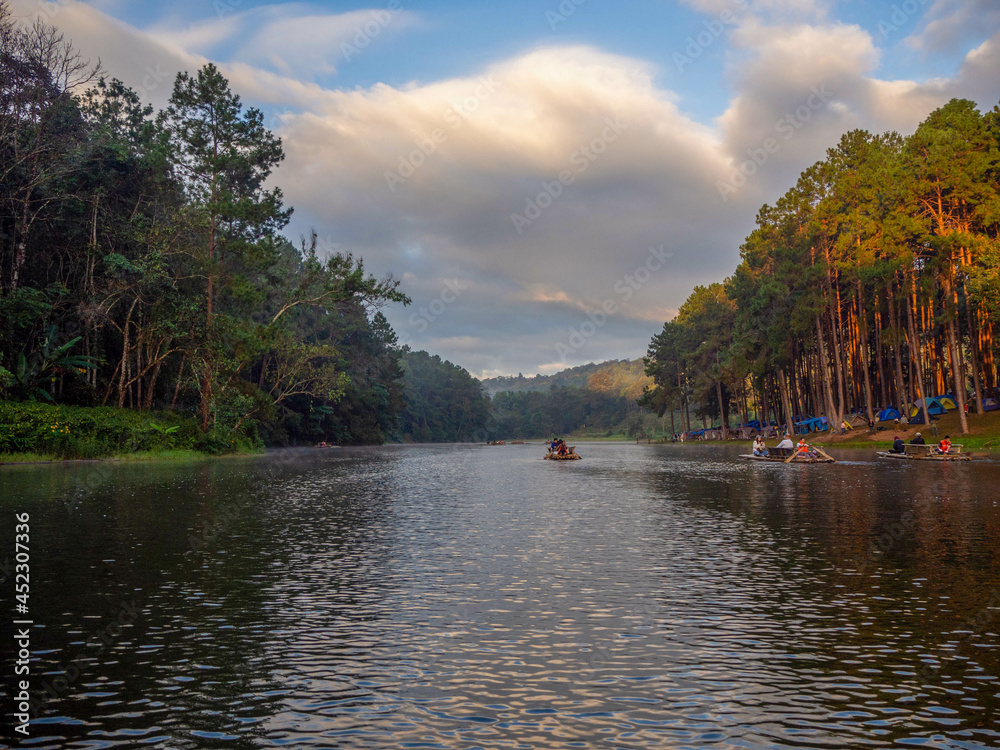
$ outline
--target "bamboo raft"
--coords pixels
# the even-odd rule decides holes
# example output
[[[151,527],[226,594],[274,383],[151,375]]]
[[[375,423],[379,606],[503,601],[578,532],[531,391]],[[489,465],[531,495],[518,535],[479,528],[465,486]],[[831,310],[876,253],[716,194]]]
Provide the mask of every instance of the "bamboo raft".
[[[900,454],[887,451],[878,451],[877,458],[901,460],[912,460],[946,462],[961,461],[971,461],[973,455],[962,453],[963,445],[952,444],[950,452],[946,454],[938,453],[935,445],[911,445],[904,445],[904,453]]]
[[[555,460],[559,461],[574,460],[581,460],[583,457],[575,452],[575,446],[567,448],[567,453],[564,455],[560,455],[550,449],[547,454],[542,458],[545,460]]]
[[[807,453],[802,453],[795,449],[785,449],[773,448],[769,449],[770,456],[758,456],[751,454],[741,455],[740,458],[745,460],[789,464],[818,464],[837,463],[837,461],[820,449],[814,447],[811,449],[819,455],[813,457]]]

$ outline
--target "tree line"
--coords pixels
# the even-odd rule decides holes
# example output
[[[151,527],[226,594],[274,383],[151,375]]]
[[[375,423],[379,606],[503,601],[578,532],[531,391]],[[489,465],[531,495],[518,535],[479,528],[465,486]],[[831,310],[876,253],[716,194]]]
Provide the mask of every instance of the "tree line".
[[[643,361],[613,360],[596,365],[591,364],[565,370],[550,376],[496,378],[486,382],[495,387],[506,386],[511,389],[494,393],[491,434],[499,438],[546,438],[554,436],[581,435],[600,436],[625,435],[629,437],[650,436],[661,427],[653,417],[638,406],[637,400],[652,382],[645,374]]]
[[[6,398],[188,413],[203,433],[219,431],[276,442],[321,439],[343,442],[380,442],[394,432],[403,406],[401,352],[381,310],[386,303],[409,303],[393,278],[375,278],[349,253],[323,257],[314,235],[294,244],[282,235],[292,212],[269,179],[284,156],[281,141],[265,127],[261,111],[245,107],[216,66],[177,75],[167,108],[155,113],[135,92],[87,62],[55,28],[40,21],[28,26],[15,23],[7,2],[0,2],[0,299],[0,390]]]
[[[967,401],[972,412],[984,413],[984,400],[998,392],[996,327],[1000,324],[1000,106],[983,114],[968,100],[954,100],[929,115],[909,137],[856,130],[846,134],[774,204],[761,207],[755,228],[740,247],[741,263],[726,281],[696,288],[673,319],[650,341],[645,368],[656,384],[642,397],[642,403],[660,413],[680,411],[683,429],[690,431],[690,406],[697,401],[719,418],[725,431],[732,422],[758,418],[792,426],[798,416],[824,414],[836,426],[852,412],[875,421],[881,408],[894,407],[903,412],[916,403],[928,423],[927,397],[950,395],[957,404],[963,433],[968,432]]]

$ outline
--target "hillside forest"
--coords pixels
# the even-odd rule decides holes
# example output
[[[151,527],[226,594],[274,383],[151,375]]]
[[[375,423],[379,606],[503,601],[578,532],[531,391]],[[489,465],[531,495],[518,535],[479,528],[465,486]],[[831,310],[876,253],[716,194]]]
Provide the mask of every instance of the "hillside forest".
[[[947,395],[957,405],[962,432],[968,432],[969,416],[995,407],[998,383],[996,334],[1000,319],[1000,107],[982,115],[971,101],[954,100],[929,115],[910,136],[851,131],[773,205],[765,205],[740,250],[741,262],[727,280],[695,289],[676,315],[651,342],[646,362],[655,386],[641,401],[659,413],[676,410],[686,415],[692,402],[714,405],[714,417],[725,427],[757,418],[788,426],[804,417],[825,415],[835,427],[851,414],[874,420],[886,407],[928,423],[930,398]]]

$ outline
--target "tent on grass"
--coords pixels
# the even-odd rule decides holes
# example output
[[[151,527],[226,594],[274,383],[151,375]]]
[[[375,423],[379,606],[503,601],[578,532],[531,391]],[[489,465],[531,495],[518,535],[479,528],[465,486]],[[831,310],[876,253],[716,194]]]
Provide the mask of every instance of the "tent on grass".
[[[983,403],[984,411],[987,412],[1000,410],[1000,404],[996,399],[992,398],[984,398]]]
[[[957,402],[954,396],[947,394],[933,397],[940,402],[945,409],[949,411],[957,409]]]
[[[826,422],[825,418],[806,418],[795,423],[796,433],[799,434],[823,431],[826,427],[825,422]]]
[[[878,421],[890,421],[900,419],[902,415],[896,408],[889,407],[880,411],[877,417]]]
[[[946,413],[947,408],[940,398],[935,398],[926,399],[928,414],[932,416],[940,416]],[[910,418],[915,417],[922,414],[924,399],[918,399],[912,406],[910,412]]]

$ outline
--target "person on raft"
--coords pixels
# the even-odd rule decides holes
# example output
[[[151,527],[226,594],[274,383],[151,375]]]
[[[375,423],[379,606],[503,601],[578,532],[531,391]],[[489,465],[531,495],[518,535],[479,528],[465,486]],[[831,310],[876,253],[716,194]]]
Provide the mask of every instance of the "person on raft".
[[[940,454],[945,455],[949,454],[951,447],[951,443],[950,436],[946,436],[939,444],[937,451]]]
[[[792,441],[789,433],[784,433],[784,439],[775,447],[778,449],[788,449],[790,450],[794,448],[794,445]]]
[[[765,457],[769,456],[769,452],[762,437],[758,435],[755,439],[753,445],[752,452],[754,456],[758,456]]]
[[[895,454],[905,454],[905,445],[902,439],[898,435],[895,436],[892,449],[888,452]]]
[[[796,454],[806,456],[812,458],[816,458],[818,454],[811,450],[811,446],[808,445],[803,436],[796,446]]]
[[[920,432],[917,432],[914,437],[910,442],[911,445],[924,445],[926,444]]]

